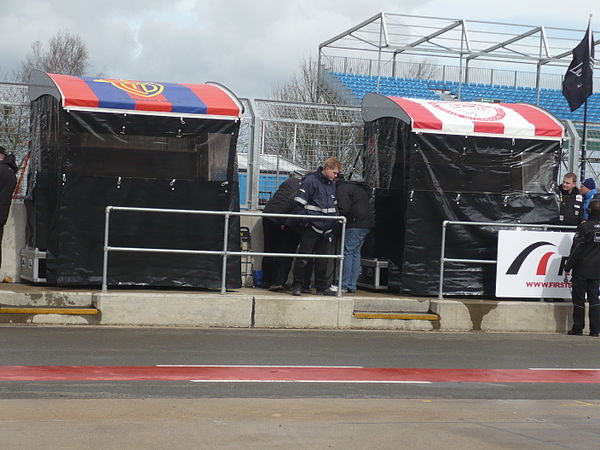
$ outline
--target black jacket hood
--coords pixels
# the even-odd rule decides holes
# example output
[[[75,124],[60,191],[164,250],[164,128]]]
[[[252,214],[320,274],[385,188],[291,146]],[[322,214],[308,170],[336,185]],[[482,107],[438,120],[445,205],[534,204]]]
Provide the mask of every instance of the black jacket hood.
[[[18,171],[18,166],[16,165],[16,161],[14,155],[10,154],[6,155],[4,159],[0,161],[0,164],[5,164],[9,166],[15,173]]]

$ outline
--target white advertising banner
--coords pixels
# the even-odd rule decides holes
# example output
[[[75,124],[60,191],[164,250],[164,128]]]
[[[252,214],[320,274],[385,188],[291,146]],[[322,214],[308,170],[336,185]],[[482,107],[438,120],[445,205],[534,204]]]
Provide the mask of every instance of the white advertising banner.
[[[574,233],[560,232],[510,231],[501,230],[498,234],[498,246],[496,284],[496,297],[538,298],[571,298],[571,282],[564,282],[564,265],[569,254]]]

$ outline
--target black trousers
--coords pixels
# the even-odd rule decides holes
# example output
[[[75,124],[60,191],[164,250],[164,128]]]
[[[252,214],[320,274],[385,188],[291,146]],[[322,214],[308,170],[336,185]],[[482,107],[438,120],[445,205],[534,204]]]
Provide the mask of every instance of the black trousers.
[[[280,224],[267,218],[262,218],[263,227],[264,251],[271,253],[295,253],[299,242],[299,235],[288,229],[282,230]],[[274,285],[285,285],[292,265],[293,258],[289,257],[268,257],[264,256],[262,264],[263,276],[263,282],[265,286]]]
[[[307,226],[301,236],[298,253],[307,254],[333,254],[335,250],[335,238],[333,232],[325,234],[317,233],[311,226]],[[315,286],[317,291],[323,291],[329,288],[333,278],[333,265],[329,263],[328,259],[322,258],[314,258],[314,266]],[[305,277],[311,258],[296,258],[293,271],[294,285],[300,287],[305,283]]]
[[[585,327],[585,301],[586,293],[589,304],[590,333],[594,334],[600,332],[600,304],[599,299],[600,279],[589,279],[578,277],[573,274],[572,281],[573,320],[573,325],[572,330],[576,332],[582,332]]]
[[[0,265],[1,267],[2,257],[2,243],[3,233],[4,225],[0,226]]]

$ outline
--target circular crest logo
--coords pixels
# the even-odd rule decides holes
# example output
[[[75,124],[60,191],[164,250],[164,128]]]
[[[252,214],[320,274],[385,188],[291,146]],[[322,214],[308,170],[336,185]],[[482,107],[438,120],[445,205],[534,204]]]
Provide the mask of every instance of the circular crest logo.
[[[116,79],[95,79],[94,82],[110,83],[115,87],[128,93],[133,95],[147,98],[159,95],[164,91],[164,85],[153,82],[145,82]]]
[[[483,121],[490,122],[502,120],[506,115],[505,111],[498,107],[487,104],[482,104],[467,102],[429,102],[432,106],[445,112],[462,118],[474,121]]]

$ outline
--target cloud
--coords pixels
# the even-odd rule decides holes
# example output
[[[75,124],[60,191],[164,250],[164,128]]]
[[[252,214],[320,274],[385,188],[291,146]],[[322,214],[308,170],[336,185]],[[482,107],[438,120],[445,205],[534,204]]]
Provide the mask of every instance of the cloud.
[[[451,2],[436,0],[423,1],[409,0],[402,2],[375,0],[367,2],[357,0],[305,1],[243,0],[106,0],[99,2],[36,0],[3,0],[3,13],[0,17],[0,28],[5,38],[0,41],[0,77],[7,78],[25,57],[33,41],[46,42],[61,29],[78,34],[87,44],[90,56],[89,74],[150,81],[191,82],[220,81],[241,96],[268,96],[274,86],[283,82],[296,70],[303,57],[316,56],[320,43],[382,11],[443,17],[503,21],[539,25],[584,28],[590,11],[600,15],[600,7],[590,1],[576,0],[566,4],[554,4],[549,9],[546,1],[534,0],[527,2],[512,0],[487,3],[483,9],[480,1],[462,0]]]

